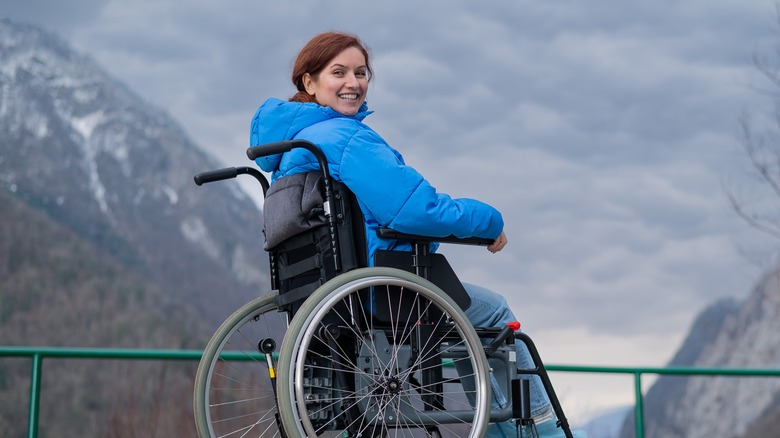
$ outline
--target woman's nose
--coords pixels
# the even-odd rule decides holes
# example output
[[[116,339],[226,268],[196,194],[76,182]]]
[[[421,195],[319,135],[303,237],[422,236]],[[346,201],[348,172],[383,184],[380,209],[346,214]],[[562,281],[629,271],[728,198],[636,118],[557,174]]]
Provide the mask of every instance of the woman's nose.
[[[352,88],[358,88],[359,84],[359,82],[355,74],[350,74],[345,77],[346,82],[345,85]]]

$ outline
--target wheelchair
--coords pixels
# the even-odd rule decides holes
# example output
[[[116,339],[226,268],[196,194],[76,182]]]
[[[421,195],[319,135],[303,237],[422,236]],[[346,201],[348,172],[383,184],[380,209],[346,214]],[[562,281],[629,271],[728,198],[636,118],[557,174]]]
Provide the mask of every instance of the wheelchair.
[[[558,426],[568,438],[573,435],[532,339],[512,325],[505,327],[473,327],[462,310],[470,304],[468,296],[443,255],[430,251],[431,242],[488,245],[487,239],[415,236],[382,229],[379,236],[412,242],[414,252],[378,251],[370,267],[367,261],[363,218],[355,198],[345,185],[332,179],[323,153],[314,144],[300,139],[251,147],[246,152],[250,159],[282,153],[295,148],[305,148],[317,158],[320,170],[300,176],[297,182],[274,192],[261,172],[249,167],[224,168],[195,175],[196,185],[250,175],[262,185],[268,212],[281,190],[298,190],[315,196],[314,206],[293,234],[268,248],[268,218],[265,225],[266,245],[269,255],[272,293],[252,300],[229,316],[208,342],[197,370],[193,400],[197,430],[201,438],[232,437],[474,437],[483,437],[489,423],[515,419],[517,437],[536,436],[529,400],[529,375],[539,376],[552,403]],[[534,368],[516,369],[515,341],[524,342],[532,356]]]

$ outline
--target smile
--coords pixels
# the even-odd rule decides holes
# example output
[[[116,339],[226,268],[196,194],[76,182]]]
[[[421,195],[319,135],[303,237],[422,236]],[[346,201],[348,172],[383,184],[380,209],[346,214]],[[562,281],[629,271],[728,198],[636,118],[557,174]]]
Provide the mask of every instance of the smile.
[[[338,96],[339,98],[347,100],[356,100],[358,99],[358,95],[356,94],[342,94]]]

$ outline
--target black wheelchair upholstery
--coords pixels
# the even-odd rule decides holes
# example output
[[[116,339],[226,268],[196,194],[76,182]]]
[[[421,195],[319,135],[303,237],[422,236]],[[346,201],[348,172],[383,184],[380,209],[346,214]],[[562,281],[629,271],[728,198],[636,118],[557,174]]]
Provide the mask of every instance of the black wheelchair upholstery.
[[[314,226],[293,236],[288,238],[272,248],[268,247],[272,288],[279,291],[277,305],[293,314],[304,300],[315,290],[327,281],[342,273],[358,268],[368,266],[363,218],[353,194],[341,182],[334,182],[334,197],[336,205],[331,207],[336,218],[337,236],[334,250],[331,232],[324,220],[317,221]],[[268,217],[273,208],[281,208],[272,197],[268,197],[263,214]],[[320,181],[319,172],[313,171],[311,175]]]

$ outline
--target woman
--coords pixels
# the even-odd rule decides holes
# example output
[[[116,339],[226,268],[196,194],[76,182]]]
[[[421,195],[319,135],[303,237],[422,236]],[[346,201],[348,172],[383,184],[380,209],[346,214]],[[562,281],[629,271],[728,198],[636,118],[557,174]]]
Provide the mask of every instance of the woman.
[[[382,137],[362,122],[370,113],[365,102],[372,73],[368,50],[355,35],[331,32],[315,36],[300,52],[293,68],[292,81],[298,91],[288,102],[270,98],[256,112],[251,124],[250,145],[256,145],[291,139],[305,139],[319,146],[325,154],[333,177],[345,183],[356,196],[364,215],[369,256],[379,249],[411,250],[409,243],[376,237],[376,228],[387,227],[403,233],[434,236],[481,237],[495,240],[487,249],[495,254],[508,243],[501,214],[491,206],[473,199],[456,199],[437,191],[415,170],[405,164],[401,155],[384,141]],[[474,326],[503,326],[516,319],[502,296],[474,285],[464,284],[473,303],[465,312]],[[302,149],[295,149],[287,153],[258,159],[257,163],[263,170],[273,173],[272,179],[317,169],[318,165],[312,154]],[[542,436],[564,436],[554,423],[550,403],[537,377],[532,383],[532,412]],[[487,437],[515,436],[515,426],[510,423],[490,426]],[[522,367],[532,363],[523,343],[518,345],[525,354],[519,354],[518,365]]]

